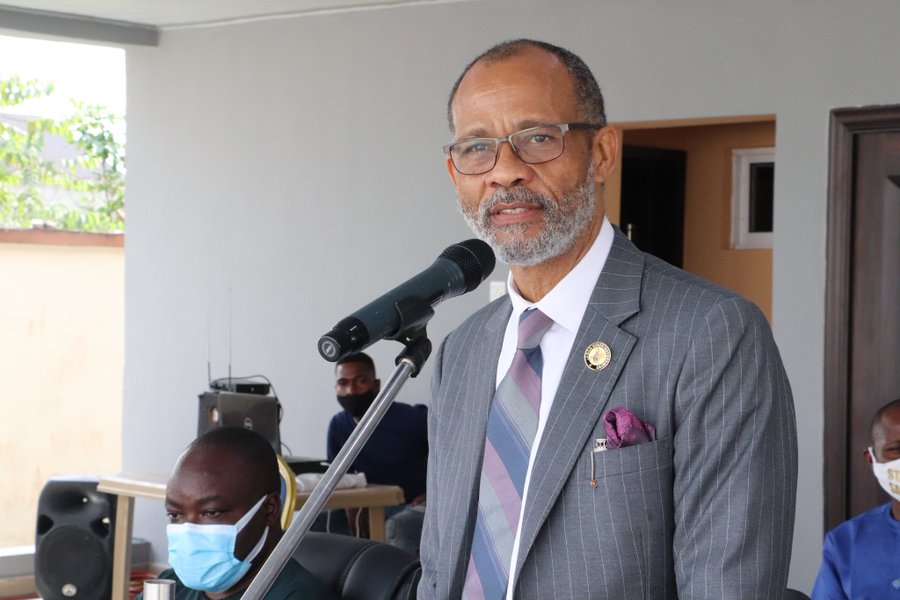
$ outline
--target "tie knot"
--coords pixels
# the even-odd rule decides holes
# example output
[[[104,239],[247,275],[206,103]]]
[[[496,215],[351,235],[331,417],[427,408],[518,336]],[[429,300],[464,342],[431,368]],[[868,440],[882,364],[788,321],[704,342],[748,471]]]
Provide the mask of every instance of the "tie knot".
[[[517,348],[523,350],[534,348],[538,346],[544,334],[547,332],[554,322],[553,320],[538,309],[530,309],[525,311],[521,314],[518,329],[518,337]]]

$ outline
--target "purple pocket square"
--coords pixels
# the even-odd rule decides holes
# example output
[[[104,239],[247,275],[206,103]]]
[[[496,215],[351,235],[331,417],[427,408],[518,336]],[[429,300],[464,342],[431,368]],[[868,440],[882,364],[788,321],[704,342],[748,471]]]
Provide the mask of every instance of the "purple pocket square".
[[[656,431],[653,425],[641,422],[632,411],[624,407],[617,407],[606,412],[603,416],[603,421],[607,436],[609,448],[619,448],[648,442],[656,440]]]

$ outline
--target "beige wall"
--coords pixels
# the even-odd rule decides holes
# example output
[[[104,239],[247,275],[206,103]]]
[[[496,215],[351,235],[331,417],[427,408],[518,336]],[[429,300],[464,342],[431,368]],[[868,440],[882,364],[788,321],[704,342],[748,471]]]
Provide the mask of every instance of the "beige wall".
[[[771,322],[772,318],[772,249],[731,249],[731,207],[732,149],[775,146],[775,121],[756,122],[635,129],[627,126],[622,128],[622,137],[625,144],[682,150],[687,153],[685,201],[684,269],[732,290],[757,304]],[[607,187],[610,220],[617,223],[619,215],[619,181],[616,177]]]
[[[46,478],[61,474],[116,472],[121,464],[122,378],[124,358],[124,258],[120,240],[113,246],[67,245],[71,243],[109,243],[110,237],[38,234],[38,243],[6,243],[10,240],[36,241],[25,232],[0,232],[0,332],[0,397],[3,411],[0,420],[0,523],[0,546],[33,544],[37,499]]]

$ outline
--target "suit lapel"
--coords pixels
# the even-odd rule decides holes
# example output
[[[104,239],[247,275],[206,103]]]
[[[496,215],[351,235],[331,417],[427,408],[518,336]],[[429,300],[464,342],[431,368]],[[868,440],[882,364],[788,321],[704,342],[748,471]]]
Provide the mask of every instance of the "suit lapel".
[[[569,356],[543,432],[531,476],[523,521],[516,571],[517,577],[539,532],[582,453],[585,444],[607,404],[612,390],[636,341],[632,335],[619,328],[620,324],[639,311],[644,256],[616,229],[616,236],[607,261],[597,282]],[[593,341],[608,344],[612,355],[609,365],[603,370],[595,371],[587,368],[584,359],[585,350]]]
[[[480,445],[472,449],[471,460],[461,460],[459,464],[460,472],[457,481],[467,502],[452,509],[460,511],[453,515],[447,515],[450,522],[468,523],[459,540],[458,551],[451,554],[453,565],[451,571],[457,575],[460,591],[468,565],[477,508],[482,461],[490,404],[496,388],[496,369],[506,327],[512,308],[508,295],[484,319],[481,326],[484,330],[475,336],[470,351],[464,354],[468,362],[465,366],[466,380],[459,383],[461,392],[459,409],[467,412],[472,417],[467,422],[466,431],[455,433],[465,439],[478,440]]]
[[[462,480],[469,490],[470,505],[477,510],[477,499],[480,480],[483,449],[491,401],[496,389],[497,364],[502,345],[505,330],[512,308],[507,296],[484,322],[484,336],[478,340],[477,347],[471,355],[474,361],[473,365],[467,365],[466,372],[478,374],[466,390],[467,400],[464,404],[474,415],[471,432],[467,432],[466,439],[481,440],[481,446],[478,450],[478,460],[470,462]]]

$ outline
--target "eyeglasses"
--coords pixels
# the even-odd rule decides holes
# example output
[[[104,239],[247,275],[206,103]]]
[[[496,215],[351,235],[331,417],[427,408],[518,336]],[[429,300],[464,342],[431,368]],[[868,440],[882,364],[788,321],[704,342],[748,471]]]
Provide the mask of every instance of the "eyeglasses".
[[[565,124],[542,125],[525,129],[511,134],[505,137],[497,137],[471,138],[452,143],[443,147],[444,152],[449,155],[454,168],[462,175],[477,175],[489,172],[495,167],[498,157],[501,143],[508,142],[520,160],[529,164],[538,164],[551,161],[561,156],[564,151],[564,137],[566,132],[572,130],[585,130],[600,129],[600,125],[585,123],[563,123]]]

